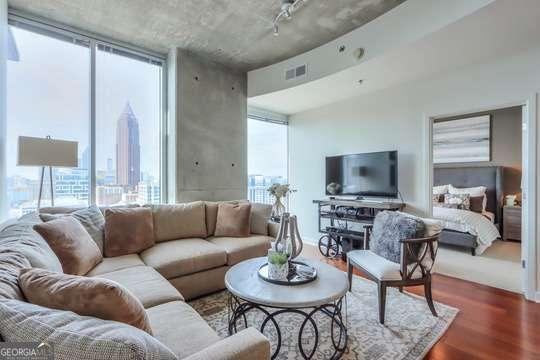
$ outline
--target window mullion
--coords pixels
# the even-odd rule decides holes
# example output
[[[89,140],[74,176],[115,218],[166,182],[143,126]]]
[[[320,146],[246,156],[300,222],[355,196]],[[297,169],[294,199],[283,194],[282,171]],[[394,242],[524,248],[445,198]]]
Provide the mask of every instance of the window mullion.
[[[89,188],[90,196],[90,204],[96,204],[96,47],[97,45],[95,40],[91,40],[90,43],[90,117],[90,166],[89,172],[90,180]]]

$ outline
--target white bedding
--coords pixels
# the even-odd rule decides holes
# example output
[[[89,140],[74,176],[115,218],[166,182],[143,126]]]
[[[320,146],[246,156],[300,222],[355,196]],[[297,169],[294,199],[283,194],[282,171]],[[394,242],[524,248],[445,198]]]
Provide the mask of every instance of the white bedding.
[[[469,233],[478,237],[478,246],[476,249],[476,254],[481,254],[491,245],[493,241],[500,237],[500,234],[496,226],[485,215],[466,210],[438,207],[434,206],[433,209],[433,217],[442,220],[444,224],[444,228],[457,231]]]

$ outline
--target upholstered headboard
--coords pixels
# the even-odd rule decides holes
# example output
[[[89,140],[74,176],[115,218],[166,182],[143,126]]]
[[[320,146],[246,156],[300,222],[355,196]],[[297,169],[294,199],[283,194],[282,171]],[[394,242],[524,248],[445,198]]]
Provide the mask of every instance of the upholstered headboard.
[[[434,186],[451,184],[456,187],[470,187],[483,186],[487,187],[486,195],[487,201],[486,210],[495,214],[495,223],[499,223],[502,218],[503,192],[503,167],[497,166],[482,166],[460,167],[443,167],[434,167],[433,180]]]

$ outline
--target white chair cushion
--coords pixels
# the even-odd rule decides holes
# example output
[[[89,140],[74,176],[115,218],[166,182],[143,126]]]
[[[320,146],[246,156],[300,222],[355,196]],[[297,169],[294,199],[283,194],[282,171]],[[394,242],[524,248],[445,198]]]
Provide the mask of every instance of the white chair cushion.
[[[347,258],[353,265],[357,265],[368,272],[377,279],[383,281],[402,280],[400,269],[400,264],[392,262],[376,254],[369,250],[355,250],[347,253]],[[416,269],[413,278],[421,278],[421,271]]]

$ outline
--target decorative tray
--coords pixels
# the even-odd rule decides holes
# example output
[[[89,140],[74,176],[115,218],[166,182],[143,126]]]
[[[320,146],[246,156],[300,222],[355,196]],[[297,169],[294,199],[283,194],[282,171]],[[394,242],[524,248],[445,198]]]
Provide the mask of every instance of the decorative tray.
[[[316,269],[309,265],[300,261],[295,261],[293,260],[289,269],[288,275],[285,280],[277,279],[273,279],[269,277],[268,263],[263,264],[259,269],[258,272],[259,277],[265,281],[275,284],[291,286],[305,284],[311,282],[317,278],[317,274]]]

